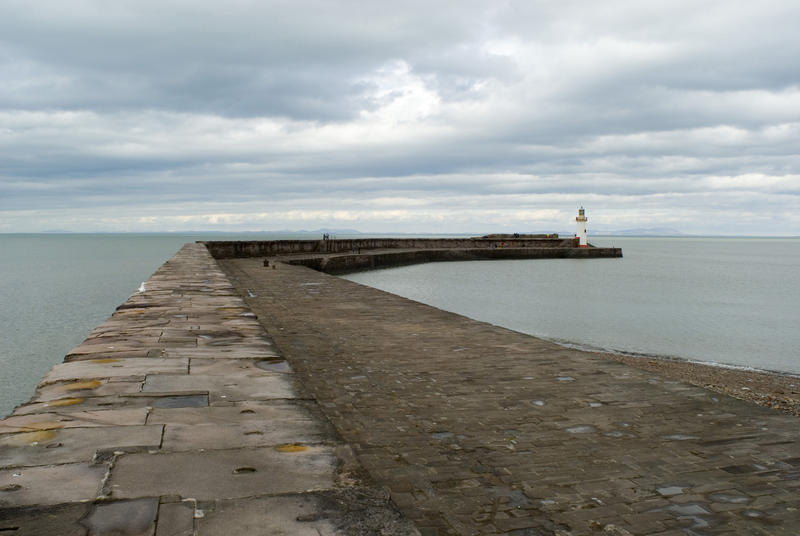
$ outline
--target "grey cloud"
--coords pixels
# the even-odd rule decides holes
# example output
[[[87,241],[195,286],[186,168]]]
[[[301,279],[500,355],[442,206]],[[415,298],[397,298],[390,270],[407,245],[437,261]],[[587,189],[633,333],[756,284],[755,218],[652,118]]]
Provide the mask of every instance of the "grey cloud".
[[[202,4],[172,4],[141,2],[106,4],[86,2],[83,9],[63,18],[49,12],[54,3],[24,4],[7,3],[0,16],[0,42],[4,51],[1,70],[28,78],[19,86],[0,90],[0,106],[31,109],[42,107],[111,110],[150,108],[241,116],[267,115],[326,121],[350,118],[360,110],[370,108],[361,77],[391,60],[417,57],[441,56],[438,63],[448,65],[455,49],[472,36],[454,13],[462,10],[387,10],[362,3],[301,2],[286,4],[236,1],[226,10],[209,9]],[[463,60],[464,67],[474,72],[473,65]]]
[[[640,218],[639,206],[660,214],[680,213],[687,228],[704,226],[708,211],[746,210],[766,230],[774,212],[796,213],[800,192],[786,177],[800,177],[796,144],[800,126],[800,36],[794,27],[800,7],[791,1],[697,3],[693,2],[459,2],[450,6],[419,2],[226,2],[102,2],[5,2],[0,5],[0,206],[0,217],[15,221],[14,211],[47,210],[64,215],[72,208],[91,214],[121,214],[155,213],[167,206],[190,215],[271,207],[322,214],[330,200],[375,224],[369,204],[381,198],[380,210],[408,213],[411,199],[423,204],[408,218],[433,222],[451,207],[473,207],[473,221],[496,213],[588,201],[618,218]],[[797,228],[797,221],[785,219],[782,228]],[[740,177],[764,176],[764,183]]]

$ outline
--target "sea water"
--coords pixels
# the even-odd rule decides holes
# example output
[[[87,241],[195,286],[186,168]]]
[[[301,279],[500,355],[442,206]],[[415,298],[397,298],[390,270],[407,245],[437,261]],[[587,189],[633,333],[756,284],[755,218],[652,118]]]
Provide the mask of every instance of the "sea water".
[[[622,247],[623,259],[556,259],[433,263],[352,274],[345,278],[450,311],[570,346],[601,351],[671,357],[730,366],[788,372],[800,374],[800,239],[728,238],[599,238],[590,241],[599,246]]]
[[[623,259],[569,259],[435,263],[354,274],[345,277],[461,314],[562,343],[595,349],[676,357],[739,366],[800,373],[800,315],[797,309],[800,296],[797,274],[800,267],[800,239],[642,238],[593,238],[593,244],[623,248]],[[184,243],[202,239],[256,239],[299,238],[250,235],[107,234],[0,235],[0,417],[30,398],[43,375],[101,323]]]

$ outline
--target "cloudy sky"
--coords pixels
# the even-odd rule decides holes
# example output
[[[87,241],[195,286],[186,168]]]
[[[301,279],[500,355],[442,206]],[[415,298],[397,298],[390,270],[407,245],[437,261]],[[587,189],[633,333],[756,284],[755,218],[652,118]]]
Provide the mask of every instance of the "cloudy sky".
[[[202,1],[0,0],[0,232],[73,231],[254,230],[348,228],[369,232],[455,232],[572,230],[577,207],[586,206],[590,230],[668,227],[687,233],[800,235],[800,1],[720,1],[391,1]]]

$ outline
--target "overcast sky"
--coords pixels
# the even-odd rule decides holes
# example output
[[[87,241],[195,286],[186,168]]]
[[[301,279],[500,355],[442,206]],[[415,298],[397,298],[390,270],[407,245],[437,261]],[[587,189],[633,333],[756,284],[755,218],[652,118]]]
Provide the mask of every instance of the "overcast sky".
[[[586,207],[590,231],[667,226],[686,233],[800,235],[800,11],[799,1],[463,1],[200,1],[0,0],[0,232],[77,231],[254,230],[348,228],[369,232],[441,232],[546,231],[572,229],[578,206]]]

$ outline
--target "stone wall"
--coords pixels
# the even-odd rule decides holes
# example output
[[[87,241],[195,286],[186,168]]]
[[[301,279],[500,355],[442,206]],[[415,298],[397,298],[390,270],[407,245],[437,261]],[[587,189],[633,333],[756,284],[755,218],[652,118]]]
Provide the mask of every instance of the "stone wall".
[[[499,246],[510,248],[569,248],[578,246],[572,238],[531,238],[509,239],[469,238],[360,238],[356,239],[310,240],[235,241],[203,241],[214,258],[239,258],[269,256],[288,254],[323,253],[333,253],[348,252],[359,249],[487,249]]]
[[[325,273],[336,274],[390,267],[417,264],[427,262],[515,259],[568,258],[609,258],[622,256],[620,248],[591,248],[551,247],[509,248],[505,247],[488,249],[426,249],[330,256],[320,255],[288,260],[289,264],[306,266]]]

